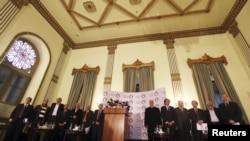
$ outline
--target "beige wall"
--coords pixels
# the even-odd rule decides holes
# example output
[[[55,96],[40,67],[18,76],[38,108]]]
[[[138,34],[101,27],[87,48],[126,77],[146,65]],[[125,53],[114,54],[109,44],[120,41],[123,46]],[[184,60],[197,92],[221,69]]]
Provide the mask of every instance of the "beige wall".
[[[250,108],[248,101],[250,100],[247,94],[250,90],[248,86],[250,82],[245,71],[240,62],[234,49],[231,39],[231,35],[226,33],[227,34],[222,34],[198,37],[194,37],[175,40],[175,46],[176,54],[181,76],[184,94],[184,99],[190,108],[190,105],[191,100],[198,100],[196,91],[191,71],[187,64],[187,58],[196,59],[201,58],[205,53],[213,57],[220,57],[224,54],[229,64],[224,66],[228,72],[243,105],[246,109]],[[177,99],[173,99],[173,94],[166,48],[162,41],[143,42],[118,45],[115,54],[114,66],[113,71],[111,90],[118,91],[123,91],[123,81],[122,64],[132,64],[137,59],[145,63],[153,61],[155,62],[155,88],[165,87],[166,91],[166,97],[170,98],[174,107]],[[71,76],[72,68],[81,68],[85,63],[90,66],[94,67],[99,65],[101,70],[97,80],[97,86],[94,92],[94,97],[92,107],[95,110],[97,103],[101,101],[102,96],[104,76],[107,60],[107,51],[106,47],[100,47],[98,48],[77,50],[72,52],[62,81],[58,91],[60,94],[64,93],[64,99],[67,99],[68,95],[67,94],[70,90],[70,85],[72,81],[73,77]]]

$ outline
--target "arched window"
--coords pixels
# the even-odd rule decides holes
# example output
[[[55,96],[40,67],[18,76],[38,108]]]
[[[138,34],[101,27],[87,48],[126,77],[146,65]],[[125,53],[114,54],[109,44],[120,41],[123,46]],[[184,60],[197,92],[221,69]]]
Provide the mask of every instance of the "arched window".
[[[35,47],[32,43],[25,39],[21,38],[18,39],[13,41],[13,42],[7,50],[4,57],[3,61],[0,66],[0,89],[1,93],[0,98],[1,102],[14,105],[20,102],[25,92],[34,72],[36,67],[38,63],[39,57],[37,51]]]

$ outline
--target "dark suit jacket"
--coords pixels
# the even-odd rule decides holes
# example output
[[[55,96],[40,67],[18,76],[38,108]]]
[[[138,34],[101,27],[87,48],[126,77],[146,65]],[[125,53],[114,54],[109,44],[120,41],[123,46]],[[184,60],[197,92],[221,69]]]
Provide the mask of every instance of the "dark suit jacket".
[[[76,112],[74,108],[73,110],[72,108],[70,116],[71,120],[71,122],[74,126],[76,125],[80,126],[78,125],[81,125],[82,122],[83,112],[81,109],[78,109]],[[73,120],[73,116],[76,116],[75,120],[74,118]]]
[[[211,124],[212,123],[210,114],[209,109],[206,109],[204,112],[204,116],[205,120],[204,118],[204,123]],[[219,121],[219,125],[220,124],[222,123],[222,119],[218,108],[214,107],[213,108],[213,109],[215,113],[215,114],[217,117]]]
[[[245,124],[244,120],[242,118],[242,112],[240,108],[237,103],[233,102],[229,102],[229,106],[227,108],[224,103],[221,103],[219,106],[219,111],[220,113],[224,124],[229,124],[228,120],[229,121],[231,119],[235,121],[240,123],[241,124]]]
[[[34,109],[32,105],[28,105],[23,112],[21,119],[22,117],[22,119],[27,118],[29,122],[30,121],[33,121]],[[18,104],[14,109],[11,114],[10,117],[11,119],[12,117],[13,121],[14,123],[19,117],[20,113],[21,113],[24,106],[24,104]]]
[[[66,124],[62,127],[60,127],[65,129],[69,127],[70,121],[71,110],[65,110],[67,111],[63,111],[62,115],[60,116],[59,123],[63,123]]]
[[[189,130],[191,129],[190,124],[191,124],[189,118],[189,114],[187,109],[183,108],[183,112],[177,107],[176,109],[175,107],[174,114],[175,124],[178,130],[183,130],[185,127],[185,130]]]
[[[100,121],[100,126],[103,126],[104,122],[104,110],[101,110],[101,112],[99,116],[99,117],[98,119],[98,114],[99,110],[95,110],[94,115],[94,122],[98,121],[99,123]]]
[[[91,126],[94,120],[94,112],[91,110],[87,112],[85,111],[83,112],[83,115],[81,119],[83,119],[85,117],[85,114],[87,117],[86,117],[86,121],[84,125],[85,127],[88,127]],[[86,114],[87,114],[87,115]]]
[[[190,108],[188,112],[189,112],[189,117],[191,121],[191,126],[192,124],[191,128],[192,126],[192,130],[197,130],[197,125],[196,125],[198,120],[203,120],[204,121],[205,120],[204,111],[201,109],[197,108],[197,114],[194,109],[195,108]]]
[[[162,106],[161,109],[161,116],[163,123],[163,130],[167,132],[168,132],[167,129],[168,127],[171,131],[169,132],[174,132],[175,128],[175,124],[174,124],[171,126],[167,125],[166,122],[170,122],[174,121],[174,107],[170,106],[169,105],[169,110],[167,110],[166,106]]]
[[[55,119],[54,119],[52,118],[53,114],[52,116],[55,107],[56,105],[56,103],[52,103],[50,107],[51,107],[48,122],[51,122],[53,120],[51,119],[55,120],[54,123],[55,121],[57,126],[58,124],[58,120],[59,122],[60,116],[61,116],[64,109],[64,105],[60,103],[59,105]]]
[[[145,113],[144,124],[146,126],[148,126],[148,132],[151,132],[152,133],[156,127],[158,125],[162,125],[160,110],[160,109],[156,107],[150,108],[152,107],[148,107],[145,109]]]
[[[174,120],[174,107],[170,106],[168,111],[166,107],[167,106],[162,106],[161,109],[161,115],[163,122],[164,125],[166,121],[167,122],[170,122]]]

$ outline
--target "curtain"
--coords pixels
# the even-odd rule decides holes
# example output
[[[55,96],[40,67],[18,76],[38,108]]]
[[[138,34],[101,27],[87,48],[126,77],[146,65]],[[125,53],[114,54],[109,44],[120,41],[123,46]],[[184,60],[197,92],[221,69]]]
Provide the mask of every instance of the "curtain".
[[[123,77],[124,81],[124,92],[134,92],[136,88],[137,78],[137,72],[136,68],[128,68],[124,70],[123,76],[124,78]]]
[[[224,94],[228,94],[231,100],[239,104],[239,105],[242,110],[243,119],[247,122],[245,123],[249,123],[249,122],[244,109],[240,101],[237,93],[229,76],[227,72],[224,67],[223,62],[213,62],[215,63],[211,63],[208,65],[213,76],[214,76],[215,82],[221,95]]]
[[[124,92],[135,92],[136,90],[136,84],[139,83],[139,91],[144,91],[153,90],[154,88],[154,81],[153,68],[151,67],[141,67],[140,69],[134,68],[128,68],[124,70]]]
[[[74,106],[77,101],[78,101],[82,88],[84,76],[83,73],[79,72],[76,72],[74,75],[74,77],[70,92],[68,100],[69,108],[75,107]]]
[[[97,77],[97,73],[93,71],[90,71],[86,72],[78,72],[74,73],[74,79],[71,88],[69,97],[68,102],[70,108],[73,108],[76,102],[80,102],[82,107],[85,105],[90,105],[92,100],[93,94],[94,89]]]
[[[215,98],[213,86],[211,80],[209,71],[206,64],[200,63],[196,63],[192,65],[193,76],[194,82],[195,82],[198,95],[198,96],[200,103],[200,107],[202,108],[206,108],[206,101],[210,100],[211,101],[215,101]]]
[[[94,90],[97,77],[97,73],[92,71],[88,71],[90,72],[83,73],[85,74],[84,76],[82,89],[79,101],[80,101],[81,105],[82,108],[85,105],[91,105],[93,94]]]
[[[138,76],[139,90],[142,91],[146,91],[153,90],[154,88],[154,78],[153,71],[152,67],[143,67],[139,69],[138,70]]]

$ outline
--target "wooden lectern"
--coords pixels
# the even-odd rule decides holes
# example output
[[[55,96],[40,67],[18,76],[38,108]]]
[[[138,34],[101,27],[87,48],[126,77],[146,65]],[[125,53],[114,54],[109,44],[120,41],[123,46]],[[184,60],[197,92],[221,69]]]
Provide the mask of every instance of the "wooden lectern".
[[[104,123],[102,139],[102,141],[124,141],[128,139],[128,110],[125,108],[105,108],[104,111],[105,116]]]

